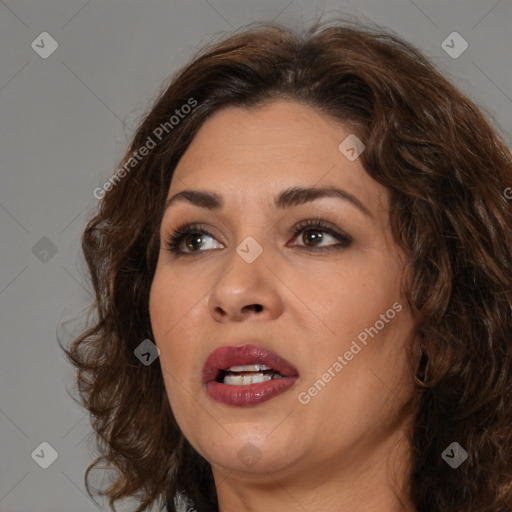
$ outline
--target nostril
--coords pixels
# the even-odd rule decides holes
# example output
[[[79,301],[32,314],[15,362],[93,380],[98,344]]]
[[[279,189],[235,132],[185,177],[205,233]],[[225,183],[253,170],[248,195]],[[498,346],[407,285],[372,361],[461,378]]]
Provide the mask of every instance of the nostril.
[[[259,304],[254,304],[252,305],[246,306],[242,309],[245,310],[251,310],[257,312],[261,312],[263,308],[263,306]]]

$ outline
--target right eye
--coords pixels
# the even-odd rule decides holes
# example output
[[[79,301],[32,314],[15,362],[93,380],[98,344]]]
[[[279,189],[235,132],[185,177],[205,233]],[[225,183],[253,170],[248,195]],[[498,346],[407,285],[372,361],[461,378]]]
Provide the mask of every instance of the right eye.
[[[178,227],[175,232],[170,235],[167,239],[166,246],[169,251],[175,255],[190,255],[194,253],[205,252],[203,251],[220,248],[224,247],[218,242],[216,242],[214,237],[205,227],[199,224],[187,224]],[[205,245],[205,238],[209,238],[213,241]],[[219,244],[216,246],[213,244]]]

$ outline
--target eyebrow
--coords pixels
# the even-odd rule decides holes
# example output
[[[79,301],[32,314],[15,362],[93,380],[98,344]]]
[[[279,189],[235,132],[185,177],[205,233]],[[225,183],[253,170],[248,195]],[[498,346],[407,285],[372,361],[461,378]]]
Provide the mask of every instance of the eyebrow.
[[[327,186],[323,187],[291,187],[279,193],[274,202],[275,207],[281,209],[288,208],[304,204],[321,198],[332,197],[340,199],[348,202],[360,210],[367,216],[373,219],[372,215],[368,208],[354,195],[342,189],[332,186]],[[218,193],[200,190],[184,190],[168,198],[165,204],[165,211],[172,205],[180,201],[186,201],[196,206],[212,210],[217,210],[222,208],[224,203],[222,197]]]

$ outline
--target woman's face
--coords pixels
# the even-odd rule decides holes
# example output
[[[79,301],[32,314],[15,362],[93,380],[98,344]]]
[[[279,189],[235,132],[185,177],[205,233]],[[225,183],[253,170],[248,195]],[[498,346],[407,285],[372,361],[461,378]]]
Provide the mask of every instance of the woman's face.
[[[170,405],[183,433],[196,450],[210,462],[214,471],[256,475],[271,472],[284,478],[302,471],[320,478],[347,470],[357,472],[357,461],[372,469],[371,461],[382,463],[406,428],[397,423],[399,411],[415,390],[405,354],[413,322],[400,289],[405,263],[391,237],[387,191],[364,171],[352,139],[339,146],[351,133],[342,125],[309,107],[280,99],[252,109],[230,107],[218,112],[205,122],[178,164],[168,194],[169,199],[184,191],[198,191],[215,197],[183,194],[168,206],[161,225],[161,247],[150,299],[151,320]],[[180,226],[194,224],[189,233],[176,240],[172,253],[166,243]]]

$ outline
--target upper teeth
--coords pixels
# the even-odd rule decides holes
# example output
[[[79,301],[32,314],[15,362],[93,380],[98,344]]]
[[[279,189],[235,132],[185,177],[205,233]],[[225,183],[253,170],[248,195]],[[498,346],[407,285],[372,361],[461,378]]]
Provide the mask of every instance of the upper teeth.
[[[284,377],[276,371],[269,373],[265,373],[263,371],[272,370],[272,368],[263,364],[250,364],[248,365],[238,365],[232,366],[227,370],[225,370],[226,374],[223,376],[222,383],[230,385],[247,385],[259,383],[278,378]]]
[[[257,373],[252,375],[226,375],[223,380],[223,384],[234,385],[247,385],[259,383],[274,379],[272,375],[261,373]]]
[[[235,372],[258,372],[264,370],[269,370],[272,368],[271,367],[261,364],[251,364],[249,365],[245,365],[231,366],[228,371]]]

